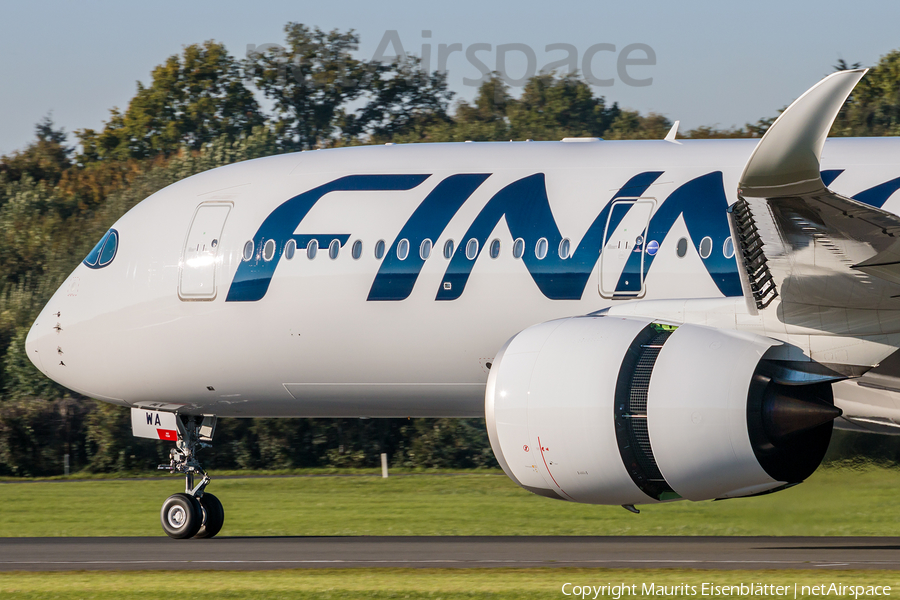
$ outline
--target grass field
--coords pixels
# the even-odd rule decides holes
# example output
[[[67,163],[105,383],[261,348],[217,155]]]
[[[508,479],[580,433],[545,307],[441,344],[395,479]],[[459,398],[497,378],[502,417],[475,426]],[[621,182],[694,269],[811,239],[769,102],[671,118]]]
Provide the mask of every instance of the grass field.
[[[384,479],[373,476],[334,476],[230,479],[214,480],[209,489],[221,499],[226,509],[226,523],[220,535],[240,536],[251,535],[900,535],[900,471],[875,467],[860,471],[821,469],[804,484],[778,493],[756,498],[697,503],[685,502],[643,506],[639,516],[617,507],[581,505],[546,499],[525,492],[500,473],[406,475]],[[157,512],[166,496],[181,490],[182,479],[173,477],[143,481],[105,480],[0,484],[0,537],[41,536],[163,536]]]
[[[636,595],[620,596],[624,600],[660,596],[647,594],[644,585],[665,586],[665,598],[702,598],[702,583],[726,586],[755,583],[788,586],[788,595],[753,595],[754,598],[794,598],[793,589],[797,584],[798,598],[812,597],[811,593],[803,594],[803,587],[834,583],[856,586],[892,586],[891,595],[900,589],[900,574],[895,572],[783,571],[618,570],[598,569],[386,569],[346,570],[324,569],[253,572],[193,572],[189,575],[153,572],[121,573],[22,573],[0,574],[0,597],[15,599],[70,599],[119,600],[123,598],[155,600],[170,597],[217,600],[234,598],[275,599],[425,598],[446,600],[483,598],[504,599],[573,598],[563,594],[562,587],[567,582],[580,586],[599,586],[613,584],[635,585]],[[596,597],[606,600],[616,600],[613,594],[601,593]],[[696,590],[681,588],[684,584],[696,586]],[[572,585],[565,587],[568,594],[574,590]]]

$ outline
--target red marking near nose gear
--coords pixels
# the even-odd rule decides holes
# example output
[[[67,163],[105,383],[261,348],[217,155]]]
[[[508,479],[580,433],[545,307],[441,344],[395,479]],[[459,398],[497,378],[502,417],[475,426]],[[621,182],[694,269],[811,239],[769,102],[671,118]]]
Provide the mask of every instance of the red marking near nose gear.
[[[177,441],[177,432],[174,430],[156,429],[160,440],[173,441]]]
[[[565,492],[559,485],[556,481],[551,472],[548,465],[546,460],[544,457],[544,453],[545,449],[541,443],[538,436],[539,447],[541,448],[541,453],[542,459],[549,474],[554,483],[558,487],[561,492],[571,499],[572,497]]]

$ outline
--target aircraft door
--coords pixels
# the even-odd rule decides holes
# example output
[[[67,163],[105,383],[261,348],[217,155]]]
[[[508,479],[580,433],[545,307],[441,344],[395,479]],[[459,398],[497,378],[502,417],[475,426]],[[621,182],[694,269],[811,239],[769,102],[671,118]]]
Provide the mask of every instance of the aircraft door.
[[[209,301],[215,299],[217,292],[215,275],[218,264],[218,252],[224,225],[232,206],[230,202],[207,202],[199,205],[194,214],[184,245],[180,263],[178,292],[180,300],[189,301]]]
[[[654,198],[615,199],[609,212],[600,259],[600,294],[606,298],[639,298],[645,294],[644,275],[644,266],[647,231],[655,203]]]

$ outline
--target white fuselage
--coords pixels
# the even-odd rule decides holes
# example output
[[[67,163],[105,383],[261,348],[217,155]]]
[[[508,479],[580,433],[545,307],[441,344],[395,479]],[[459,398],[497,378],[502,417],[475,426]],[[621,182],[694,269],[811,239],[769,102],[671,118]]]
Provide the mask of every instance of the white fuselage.
[[[629,299],[712,298],[735,294],[731,274],[716,278],[724,267],[738,273],[723,230],[724,208],[737,200],[737,181],[757,140],[716,141],[546,142],[399,145],[315,151],[248,161],[192,176],[147,198],[113,225],[119,241],[114,259],[101,269],[80,264],[40,314],[27,340],[28,354],[47,376],[80,393],[122,405],[181,404],[184,412],[236,416],[360,417],[415,416],[484,416],[484,391],[492,358],[509,338],[526,327],[556,318],[589,313]],[[828,187],[850,197],[900,176],[900,139],[830,140],[822,157],[822,170],[843,170]],[[339,189],[322,193],[298,222],[274,223],[297,240],[297,252],[290,261],[283,255],[285,238],[276,240],[276,259],[267,260],[262,224],[288,200],[347,176],[421,175],[421,182],[404,190]],[[536,211],[490,219],[485,207],[509,186],[540,173],[554,224]],[[213,247],[192,268],[186,245],[205,233],[191,228],[203,203],[227,215]],[[423,208],[418,217],[427,226],[433,251],[421,260],[419,237],[411,236],[407,256],[394,271],[383,269],[415,213],[432,192],[434,219]],[[456,174],[476,175],[472,193],[457,192],[458,209],[441,213],[437,187]],[[661,235],[648,220],[681,188],[680,200],[693,217],[677,216]],[[600,224],[601,243],[578,245],[616,195],[634,212],[617,222],[613,207]],[[231,290],[238,271],[252,279],[264,271],[267,286],[258,299]],[[491,226],[472,261],[464,256],[475,222]],[[719,194],[691,196],[690,183],[706,177]],[[526,195],[542,188],[538,177],[522,189],[522,201],[539,208],[542,202]],[[442,252],[448,239],[454,241],[454,264],[465,267],[462,280]],[[627,276],[630,255],[643,256],[637,282]],[[308,259],[304,239],[322,240],[315,259]],[[888,190],[884,208],[897,213],[899,196]],[[514,239],[521,238],[527,259],[513,256]],[[554,228],[571,248],[562,260]],[[340,239],[337,258],[329,258],[328,239]],[[573,274],[566,261],[578,260],[590,269]],[[241,258],[247,241],[254,241],[251,262]],[[382,297],[373,297],[373,285],[381,270]],[[378,240],[384,240],[387,258],[374,255]],[[542,237],[547,240],[545,258],[536,258]],[[635,175],[656,173],[627,189]],[[355,241],[363,242],[360,258],[351,256]],[[499,239],[499,255],[492,259],[490,244]],[[192,297],[188,280],[204,287]]]

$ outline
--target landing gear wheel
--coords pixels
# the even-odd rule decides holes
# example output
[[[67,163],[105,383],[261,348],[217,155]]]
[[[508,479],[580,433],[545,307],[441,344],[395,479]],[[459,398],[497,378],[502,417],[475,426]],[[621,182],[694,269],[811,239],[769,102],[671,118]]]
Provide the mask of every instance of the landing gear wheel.
[[[220,531],[224,521],[224,510],[221,503],[216,497],[204,492],[211,479],[197,460],[197,451],[201,448],[209,446],[215,427],[216,417],[212,415],[205,415],[199,425],[195,417],[189,416],[185,422],[179,415],[175,419],[178,435],[176,448],[170,449],[170,463],[159,465],[159,469],[167,470],[175,474],[183,474],[185,478],[185,492],[171,495],[162,506],[161,519],[162,526],[167,535],[175,539],[185,539],[194,537],[209,538],[214,536]],[[195,486],[195,476],[202,478]]]
[[[184,493],[177,493],[167,498],[162,507],[160,516],[163,529],[168,536],[175,539],[183,539],[190,538],[196,535],[202,524],[202,510],[198,501],[193,497]]]
[[[203,522],[199,530],[194,537],[199,538],[211,538],[218,534],[224,523],[224,510],[223,506],[216,496],[209,493],[204,493],[199,502],[202,512]]]

